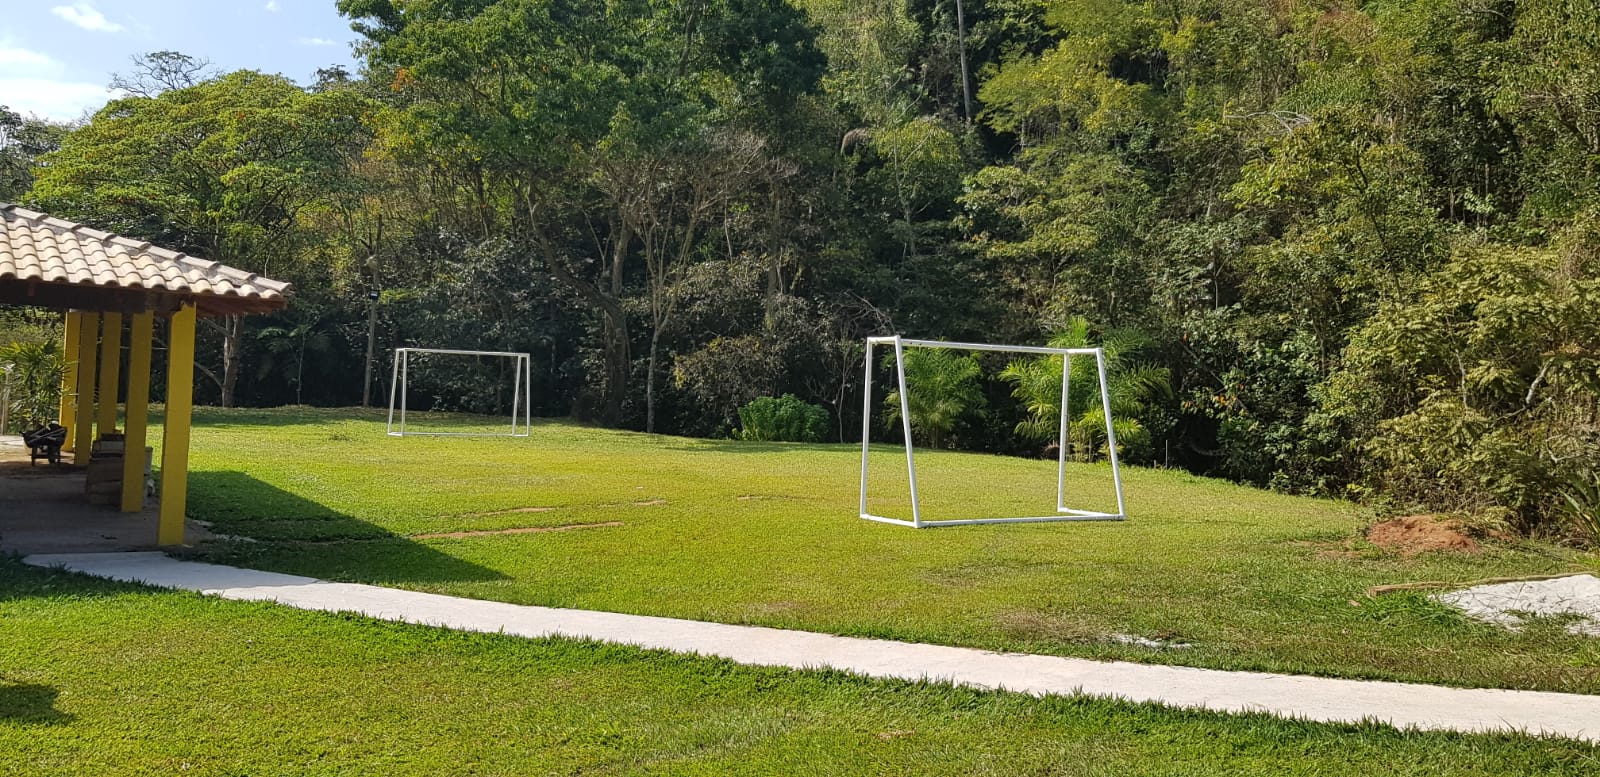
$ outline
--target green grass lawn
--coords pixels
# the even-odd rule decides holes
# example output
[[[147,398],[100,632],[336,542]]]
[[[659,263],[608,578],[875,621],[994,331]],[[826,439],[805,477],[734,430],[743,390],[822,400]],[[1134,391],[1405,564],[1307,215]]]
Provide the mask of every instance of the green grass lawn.
[[[1272,774],[1364,775],[1594,774],[1600,767],[1600,748],[1558,739],[1399,732],[1383,727],[1308,724],[1252,715],[1229,716],[1076,698],[1043,699],[915,683],[867,681],[838,674],[741,667],[727,662],[566,640],[536,640],[462,633],[146,589],[31,568],[0,558],[0,775],[321,775],[734,774],[1097,775]]]
[[[1537,543],[1494,543],[1478,556],[1430,554],[1407,560],[1356,541],[1362,518],[1349,504],[1268,493],[1173,471],[1126,469],[1129,522],[971,526],[916,530],[857,519],[858,447],[768,444],[648,436],[551,421],[536,424],[531,439],[385,437],[379,412],[285,409],[200,412],[194,436],[191,516],[214,522],[217,531],[257,539],[202,548],[198,553],[217,562],[509,602],[649,614],[988,648],[1210,667],[1600,693],[1600,640],[1569,636],[1554,622],[1513,633],[1471,622],[1415,593],[1365,598],[1371,585],[1428,580],[1464,580],[1600,568],[1598,557]],[[918,457],[926,518],[1039,515],[1054,509],[1054,462],[932,452]],[[874,455],[872,508],[893,515],[907,514],[902,453],[887,447]],[[1109,468],[1079,464],[1069,470],[1073,506],[1110,507]],[[612,523],[570,531],[431,538],[421,534]],[[1119,643],[1116,634],[1190,643],[1187,649],[1154,649]]]

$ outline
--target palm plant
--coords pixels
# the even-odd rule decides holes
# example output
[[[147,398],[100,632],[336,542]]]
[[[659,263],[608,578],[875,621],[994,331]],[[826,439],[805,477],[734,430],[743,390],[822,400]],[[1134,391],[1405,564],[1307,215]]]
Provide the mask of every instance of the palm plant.
[[[68,362],[55,342],[15,342],[0,347],[0,361],[11,365],[9,383],[10,418],[13,424],[20,424],[22,428],[37,426],[54,419],[58,409],[62,380]]]
[[[950,432],[963,416],[981,409],[985,401],[979,381],[981,370],[976,354],[962,355],[956,352],[942,349],[913,349],[904,352],[904,367],[908,394],[907,403],[913,433],[925,436],[930,446],[943,449]],[[886,422],[892,426],[900,420],[900,393],[892,390],[885,398],[887,413]],[[892,353],[885,360],[892,363]]]
[[[1565,503],[1565,512],[1572,525],[1582,533],[1589,542],[1600,545],[1600,472],[1586,468],[1572,474],[1563,488],[1559,492]]]
[[[1150,338],[1135,330],[1119,329],[1105,331],[1096,344],[1088,320],[1075,316],[1049,338],[1049,346],[1059,348],[1102,347],[1105,356],[1109,401],[1119,454],[1149,447],[1150,434],[1137,417],[1151,401],[1171,395],[1170,372],[1167,368],[1134,361],[1133,357],[1153,343]],[[1013,384],[1013,396],[1022,402],[1028,416],[1015,426],[1018,436],[1041,441],[1054,439],[1058,433],[1061,409],[1062,356],[1051,356],[1039,359],[1021,359],[1010,362],[999,377]],[[1097,367],[1092,357],[1073,358],[1068,407],[1068,444],[1077,457],[1090,460],[1106,452],[1105,424],[1099,397]]]

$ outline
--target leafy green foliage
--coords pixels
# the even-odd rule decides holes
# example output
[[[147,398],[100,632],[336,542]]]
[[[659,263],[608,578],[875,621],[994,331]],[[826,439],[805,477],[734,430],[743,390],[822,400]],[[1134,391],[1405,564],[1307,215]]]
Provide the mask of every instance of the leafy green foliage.
[[[1140,419],[1154,401],[1171,398],[1169,371],[1163,367],[1132,361],[1139,353],[1153,345],[1148,337],[1133,330],[1111,330],[1094,339],[1088,320],[1076,316],[1050,337],[1049,346],[1057,348],[1103,347],[1112,426],[1117,439],[1119,455],[1136,459],[1150,456],[1151,435]],[[1051,356],[1039,359],[1016,360],[1009,363],[999,377],[1013,384],[1013,394],[1024,406],[1029,416],[1016,425],[1016,434],[1034,440],[1055,440],[1060,433],[1063,357]],[[1105,415],[1099,391],[1099,371],[1095,358],[1080,356],[1072,359],[1072,370],[1068,380],[1068,443],[1073,457],[1088,461],[1106,453]]]
[[[1573,468],[1600,456],[1600,282],[1587,275],[1574,276],[1555,251],[1464,245],[1450,265],[1422,281],[1416,299],[1388,304],[1357,330],[1345,358],[1345,369],[1331,381],[1328,406],[1365,444],[1356,450],[1375,458],[1377,482],[1403,502],[1468,510],[1496,508],[1512,511],[1524,526],[1536,526],[1557,506],[1559,489],[1575,474]]]
[[[152,97],[129,97],[109,103],[89,123],[69,134],[38,172],[29,199],[46,212],[269,276],[289,274],[314,238],[300,221],[304,210],[334,197],[347,185],[349,168],[366,149],[365,100],[349,89],[309,94],[286,78],[251,71],[239,71],[184,88],[171,89]],[[203,337],[220,339],[201,348],[219,353],[220,369],[200,369],[216,385],[222,404],[231,405],[241,375],[245,349],[243,322],[236,315],[202,328]],[[306,268],[294,277],[317,277],[315,268]]]
[[[28,200],[65,216],[295,281],[304,311],[207,328],[199,364],[224,400],[352,402],[364,346],[455,345],[533,352],[540,409],[614,425],[709,436],[728,435],[742,404],[785,393],[829,407],[840,441],[860,422],[860,342],[882,332],[985,342],[1038,343],[1073,316],[1148,337],[1131,362],[1147,373],[1115,401],[1126,454],[1289,491],[1354,496],[1385,506],[1502,513],[1530,531],[1558,524],[1562,490],[1594,447],[1592,394],[1575,375],[1589,357],[1582,309],[1600,257],[1600,126],[1595,57],[1600,11],[1578,0],[1426,0],[1347,3],[1240,0],[972,0],[963,4],[965,40],[947,0],[736,0],[609,3],[596,0],[344,0],[338,5],[365,37],[361,73],[323,72],[308,91],[276,77],[244,72],[206,80],[199,61],[173,51],[147,55],[134,90],[154,96],[116,102],[38,163],[64,130],[0,113],[0,191],[35,183]],[[1051,365],[1018,365],[1009,398],[988,385],[919,422],[917,434],[945,446],[1018,454],[1017,428],[1041,441],[1053,425]],[[1079,405],[1070,424],[1079,456],[1096,456],[1102,443]],[[478,406],[460,384],[434,393],[453,406]],[[1404,324],[1430,356],[1385,358],[1413,336]],[[1476,262],[1500,275],[1459,288]],[[962,88],[969,73],[978,99],[969,116]],[[1535,254],[1542,269],[1506,269]]]
[[[63,378],[68,363],[57,342],[24,342],[0,343],[0,367],[6,367],[6,374],[0,377],[6,384],[11,405],[8,421],[16,429],[29,429],[56,420]],[[6,429],[0,429],[0,433],[11,433]]]
[[[1571,475],[1567,483],[1560,488],[1560,494],[1565,502],[1565,513],[1575,529],[1591,544],[1600,546],[1600,472],[1587,468],[1580,468]]]
[[[781,397],[760,397],[739,408],[738,414],[742,425],[739,435],[740,439],[751,441],[818,442],[827,434],[828,414],[823,407],[806,402],[791,394],[786,394]]]
[[[982,368],[976,354],[963,354],[955,350],[932,348],[906,348],[903,354],[907,396],[905,400],[913,433],[923,435],[931,447],[943,449],[951,432],[968,416],[982,411],[986,403],[980,383]],[[900,422],[902,409],[902,394],[896,389],[889,392],[884,399],[885,425],[892,429]],[[893,367],[895,355],[891,352],[884,357],[885,367]]]
[[[0,104],[0,202],[13,202],[31,187],[36,166],[42,157],[57,149],[68,130],[67,126],[35,118],[23,117]]]

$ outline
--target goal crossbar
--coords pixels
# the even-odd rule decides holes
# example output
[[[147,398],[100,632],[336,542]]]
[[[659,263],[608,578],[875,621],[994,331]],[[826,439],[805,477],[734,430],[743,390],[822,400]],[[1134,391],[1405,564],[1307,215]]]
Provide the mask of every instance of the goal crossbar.
[[[395,349],[392,371],[389,411],[386,432],[389,436],[403,437],[408,435],[453,437],[494,436],[528,437],[531,433],[531,400],[532,380],[530,355],[525,352],[493,351],[403,347]],[[506,357],[514,359],[513,382],[513,398],[511,412],[510,429],[509,433],[481,432],[431,432],[407,431],[408,373],[411,354],[438,354],[464,356]],[[399,423],[397,428],[395,420],[398,395]]]
[[[1127,519],[1110,402],[1104,351],[1100,348],[1059,348],[907,339],[896,335],[866,338],[865,353],[859,517],[867,520],[916,528],[959,525],[1083,521],[1119,521]],[[1062,397],[1057,445],[1058,453],[1056,514],[1043,516],[932,520],[923,520],[921,516],[903,349],[907,346],[955,350],[1024,353],[1062,357]],[[1092,356],[1095,360],[1117,508],[1115,513],[1074,509],[1066,506],[1066,462],[1068,443],[1071,360],[1072,356]],[[892,518],[869,513],[867,501],[872,400],[873,349],[876,344],[894,348],[898,392],[912,511],[912,520]]]

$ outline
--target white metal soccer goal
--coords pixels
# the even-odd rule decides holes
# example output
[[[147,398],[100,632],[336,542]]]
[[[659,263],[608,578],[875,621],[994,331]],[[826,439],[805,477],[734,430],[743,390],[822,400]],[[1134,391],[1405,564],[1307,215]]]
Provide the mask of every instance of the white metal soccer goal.
[[[528,437],[531,432],[531,361],[528,353],[513,352],[417,348],[396,348],[394,358],[387,429],[387,434],[391,436],[421,435],[434,436],[495,436]],[[427,355],[431,354],[464,357],[501,357],[513,360],[511,417],[509,432],[435,431],[407,431],[409,373],[413,355]],[[398,407],[398,425],[395,419]]]
[[[1099,348],[1059,348],[936,341],[908,339],[897,336],[867,337],[865,349],[865,375],[863,397],[862,445],[859,518],[916,528],[972,524],[1053,522],[1060,521],[1106,521],[1125,520],[1126,513],[1110,404],[1104,351]],[[1059,427],[1056,514],[1044,516],[975,518],[944,520],[925,520],[921,517],[904,356],[906,348],[929,348],[1033,354],[1062,357],[1062,402]],[[1100,396],[1117,507],[1115,514],[1069,508],[1066,504],[1066,459],[1068,451],[1069,395],[1072,356],[1094,357],[1096,363]],[[912,520],[905,520],[873,514],[868,511],[868,460],[873,401],[872,396],[873,350],[875,345],[893,346],[901,419],[910,492]]]

